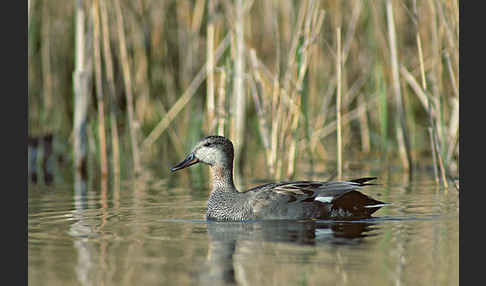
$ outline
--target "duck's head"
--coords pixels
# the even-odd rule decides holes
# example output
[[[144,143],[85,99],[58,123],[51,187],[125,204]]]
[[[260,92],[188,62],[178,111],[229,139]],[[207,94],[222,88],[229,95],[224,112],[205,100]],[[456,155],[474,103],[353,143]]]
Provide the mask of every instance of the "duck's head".
[[[207,164],[211,166],[216,166],[226,168],[232,168],[234,154],[234,150],[232,142],[228,139],[222,136],[207,136],[200,141],[193,149],[191,153],[181,162],[176,165],[170,169],[173,172],[178,170],[183,169],[199,162]]]

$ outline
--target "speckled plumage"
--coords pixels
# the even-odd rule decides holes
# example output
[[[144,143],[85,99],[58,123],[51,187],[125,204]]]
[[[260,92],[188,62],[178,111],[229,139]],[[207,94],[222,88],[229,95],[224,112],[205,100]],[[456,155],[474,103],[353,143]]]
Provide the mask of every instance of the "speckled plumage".
[[[236,221],[260,219],[319,219],[342,218],[366,218],[384,205],[384,203],[369,197],[356,190],[367,185],[372,185],[367,182],[376,178],[363,178],[347,181],[336,182],[304,181],[271,183],[255,187],[240,193],[235,187],[233,181],[233,163],[234,151],[232,142],[223,136],[208,136],[201,140],[193,149],[186,159],[172,168],[172,172],[184,168],[196,163],[201,162],[209,165],[211,169],[212,189],[208,202],[208,206],[206,214],[207,219]]]

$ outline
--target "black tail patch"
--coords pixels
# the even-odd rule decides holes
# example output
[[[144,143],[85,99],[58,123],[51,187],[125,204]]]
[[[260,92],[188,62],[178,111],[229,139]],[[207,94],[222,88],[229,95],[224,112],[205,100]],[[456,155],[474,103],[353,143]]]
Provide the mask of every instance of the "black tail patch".
[[[366,182],[377,179],[377,177],[363,177],[358,179],[348,180],[351,182],[357,183],[361,186],[373,185],[377,185],[378,184],[372,183],[366,183]]]
[[[374,199],[358,191],[354,190],[335,198],[332,202],[331,211],[332,216],[338,217],[361,218],[365,218],[370,217],[371,214],[375,212],[382,207],[385,203]],[[372,179],[367,178],[357,179],[365,182]]]

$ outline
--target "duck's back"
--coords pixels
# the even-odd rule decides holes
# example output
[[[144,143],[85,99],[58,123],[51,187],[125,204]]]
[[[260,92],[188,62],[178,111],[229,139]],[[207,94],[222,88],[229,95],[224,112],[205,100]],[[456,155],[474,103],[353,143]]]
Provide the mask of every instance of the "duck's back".
[[[272,183],[253,188],[246,192],[248,204],[252,212],[253,219],[318,219],[341,218],[366,218],[383,206],[383,202],[371,198],[356,190],[357,189],[370,184],[366,182],[376,178],[362,178],[354,180],[339,182],[302,181],[290,182]]]

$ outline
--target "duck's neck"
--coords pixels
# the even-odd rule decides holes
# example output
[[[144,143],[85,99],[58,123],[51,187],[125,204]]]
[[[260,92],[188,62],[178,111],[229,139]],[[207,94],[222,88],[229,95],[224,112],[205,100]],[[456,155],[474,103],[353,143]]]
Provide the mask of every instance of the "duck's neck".
[[[215,191],[220,191],[237,192],[237,191],[234,185],[233,178],[233,167],[231,166],[212,166],[210,169],[212,180],[212,190]]]

